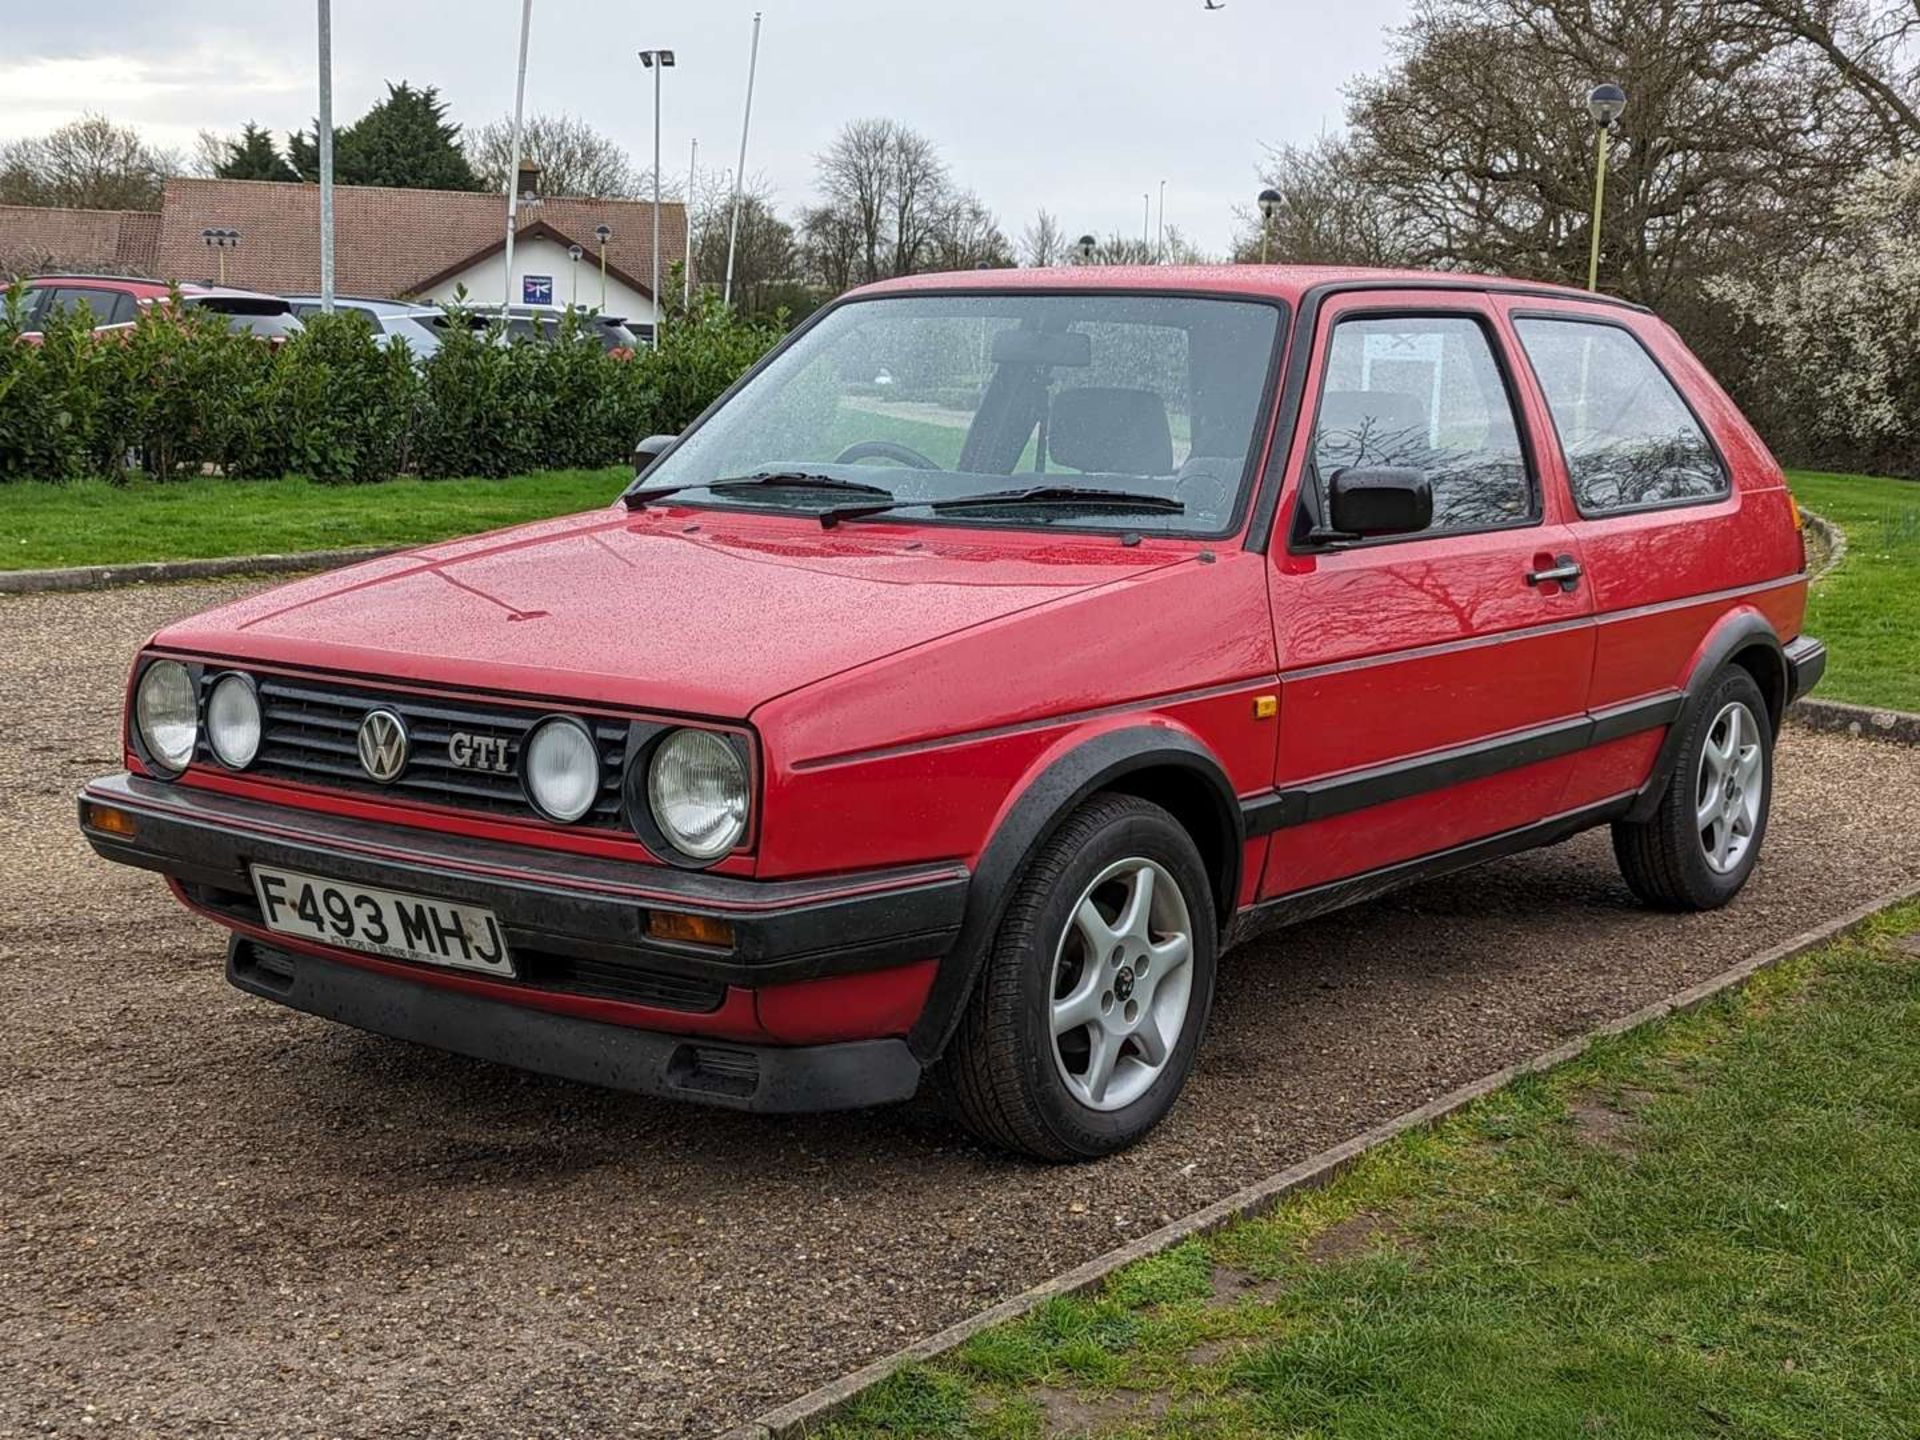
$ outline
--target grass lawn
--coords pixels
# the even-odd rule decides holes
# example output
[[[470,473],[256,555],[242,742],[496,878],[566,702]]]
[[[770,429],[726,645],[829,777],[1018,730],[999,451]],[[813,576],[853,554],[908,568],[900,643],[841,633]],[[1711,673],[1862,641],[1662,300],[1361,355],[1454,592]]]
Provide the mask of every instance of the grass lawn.
[[[1807,616],[1807,631],[1827,641],[1830,655],[1828,672],[1816,693],[1819,697],[1920,712],[1920,482],[1796,471],[1791,477],[1794,493],[1805,507],[1836,523],[1848,536],[1848,550],[1840,568],[1815,587]]]
[[[1001,1440],[1067,1433],[1148,1437],[1500,1437],[1888,1437],[1913,1434],[1920,1398],[1920,957],[1896,938],[1920,925],[1920,903],[1884,915],[1859,935],[1758,977],[1744,992],[1607,1045],[1563,1069],[1514,1084],[1429,1132],[1409,1135],[1370,1155],[1331,1188],[1120,1272],[1096,1298],[1054,1302],[1023,1321],[982,1334],[946,1360],[896,1376],[823,1434],[837,1440]]]
[[[632,476],[625,466],[605,470],[547,472],[501,479],[397,480],[367,485],[316,485],[302,479],[239,481],[211,478],[114,486],[103,483],[0,485],[0,570],[301,551],[369,545],[421,543],[610,504]]]

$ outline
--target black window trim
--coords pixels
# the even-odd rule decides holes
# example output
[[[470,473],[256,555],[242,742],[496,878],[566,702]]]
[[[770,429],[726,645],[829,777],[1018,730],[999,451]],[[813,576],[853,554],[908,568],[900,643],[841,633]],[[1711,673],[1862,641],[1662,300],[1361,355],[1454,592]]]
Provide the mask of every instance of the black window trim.
[[[1520,356],[1540,393],[1570,499],[1580,520],[1597,522],[1627,516],[1723,504],[1736,496],[1734,473],[1711,427],[1705,422],[1684,387],[1680,385],[1650,345],[1632,326],[1610,316],[1569,311],[1526,308],[1506,312]],[[1519,327],[1527,319],[1597,326],[1620,331],[1629,337],[1680,402],[1713,455],[1722,477],[1720,490],[1709,496],[1677,498],[1624,507],[1589,511],[1582,503],[1550,398]]]
[[[1168,299],[1194,299],[1263,306],[1277,312],[1273,340],[1233,510],[1220,530],[1187,530],[1145,523],[1100,526],[990,522],[967,516],[929,516],[911,519],[913,525],[1117,538],[1124,535],[1178,542],[1215,542],[1239,536],[1251,517],[1258,524],[1259,492],[1263,486],[1269,447],[1283,443],[1274,425],[1279,408],[1282,376],[1295,320],[1295,306],[1283,295],[1197,287],[1120,286],[1064,284],[1040,286],[948,285],[848,292],[816,310],[748,369],[682,430],[675,444],[693,434],[763,370],[830,314],[851,305],[909,298],[1031,297]],[[766,506],[702,502],[701,509],[759,514],[775,513]]]
[[[1530,516],[1502,524],[1417,532],[1326,544],[1310,544],[1303,538],[1318,514],[1322,493],[1312,439],[1317,434],[1319,414],[1326,387],[1324,365],[1320,390],[1312,398],[1312,419],[1300,470],[1300,479],[1288,517],[1286,551],[1293,555],[1316,555],[1542,527],[1546,522],[1546,504],[1539,457],[1525,408],[1521,403],[1511,359],[1505,354],[1504,339],[1491,315],[1473,306],[1439,304],[1415,306],[1386,303],[1339,310],[1318,347],[1308,338],[1308,356],[1329,354],[1336,330],[1350,319],[1463,319],[1478,326],[1485,338],[1512,413],[1531,500]]]

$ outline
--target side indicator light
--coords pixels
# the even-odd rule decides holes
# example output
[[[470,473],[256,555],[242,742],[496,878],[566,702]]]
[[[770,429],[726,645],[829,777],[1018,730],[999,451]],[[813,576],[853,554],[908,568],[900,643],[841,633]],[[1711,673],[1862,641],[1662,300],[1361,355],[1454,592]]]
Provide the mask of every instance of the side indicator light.
[[[1254,715],[1257,721],[1274,718],[1278,711],[1278,697],[1273,695],[1262,695],[1256,697],[1254,701]]]
[[[132,839],[138,833],[134,815],[119,809],[86,801],[83,807],[83,820],[88,828]]]
[[[689,943],[730,950],[734,943],[734,931],[730,921],[713,917],[671,912],[649,911],[645,932],[650,938],[679,943]]]

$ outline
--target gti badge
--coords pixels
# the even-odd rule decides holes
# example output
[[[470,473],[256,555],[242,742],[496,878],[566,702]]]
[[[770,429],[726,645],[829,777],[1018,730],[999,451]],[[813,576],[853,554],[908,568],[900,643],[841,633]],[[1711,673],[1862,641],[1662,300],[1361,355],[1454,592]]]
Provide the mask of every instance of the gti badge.
[[[358,730],[356,748],[361,765],[369,777],[381,784],[391,783],[399,777],[408,763],[409,739],[404,723],[398,715],[389,710],[376,709],[365,716]]]
[[[448,757],[451,763],[458,767],[504,773],[508,771],[510,763],[509,741],[503,737],[475,735],[460,731],[451,733],[448,744]]]

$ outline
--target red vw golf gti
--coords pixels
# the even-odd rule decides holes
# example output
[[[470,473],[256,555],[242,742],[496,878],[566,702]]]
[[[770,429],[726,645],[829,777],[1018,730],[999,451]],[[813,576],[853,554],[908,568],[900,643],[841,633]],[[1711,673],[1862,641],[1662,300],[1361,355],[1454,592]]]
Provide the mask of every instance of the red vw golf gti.
[[[86,787],[79,821],[102,856],[163,873],[181,902],[231,930],[227,977],[252,994],[372,1031],[605,1086],[767,1112],[874,1106],[936,1085],[980,1136],[1042,1158],[1095,1157],[1137,1140],[1171,1108],[1201,1045],[1221,952],[1252,934],[1416,880],[1608,824],[1627,885],[1650,906],[1702,910],[1735,897],[1763,847],[1781,714],[1822,672],[1824,647],[1801,634],[1805,552],[1783,474],[1736,408],[1666,326],[1646,311],[1580,293],[1483,278],[1265,267],[980,273],[888,283],[850,294],[797,331],[683,435],[646,441],[637,481],[610,509],[421,549],[267,592],[162,630],[135,660],[127,697],[125,771]]]

